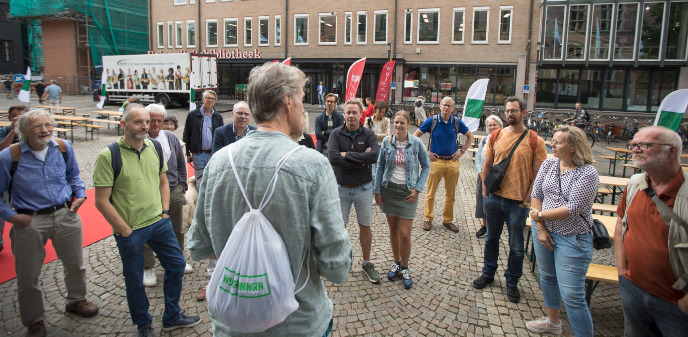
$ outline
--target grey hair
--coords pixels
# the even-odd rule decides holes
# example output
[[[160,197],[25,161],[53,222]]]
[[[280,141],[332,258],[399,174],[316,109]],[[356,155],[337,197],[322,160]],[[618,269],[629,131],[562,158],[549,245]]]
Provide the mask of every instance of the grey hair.
[[[446,97],[443,97],[440,103],[445,103],[443,102],[451,101],[453,106],[455,102],[454,99],[449,96],[444,96]]]
[[[136,103],[131,103],[127,105],[127,106],[121,117],[121,120],[126,121],[128,120],[128,117],[131,111],[136,108],[140,108],[146,110],[145,108],[142,104]]]
[[[511,96],[506,99],[505,104],[512,102],[518,102],[519,104],[519,111],[525,111],[527,108],[527,106],[525,102],[522,98],[514,96]]]
[[[248,103],[249,102],[243,101],[239,101],[235,103],[234,103],[233,107],[232,112],[234,112],[235,107],[240,104],[245,104],[249,109],[249,113],[250,111],[250,107]]]
[[[145,108],[151,115],[154,114],[158,114],[162,115],[163,119],[167,118],[167,114],[166,110],[164,106],[160,104],[151,104],[145,107]]]
[[[217,98],[217,95],[215,91],[211,90],[205,90],[202,95],[202,98],[205,98],[208,94],[213,95],[214,98]]]
[[[293,100],[298,100],[299,91],[303,89],[306,81],[305,75],[300,69],[280,63],[265,63],[264,65],[252,68],[249,77],[247,91],[248,103],[255,121],[260,123],[277,119],[279,114],[286,105],[285,96],[291,96]]]
[[[503,124],[502,120],[498,117],[494,115],[491,115],[486,118],[485,123],[487,125],[489,121],[494,121],[499,124],[500,128],[503,128]]]
[[[56,80],[52,79],[53,80],[50,80],[51,85],[52,84],[56,84],[57,83]]]
[[[15,126],[15,132],[17,135],[20,142],[26,142],[28,138],[30,125],[31,121],[41,117],[49,117],[54,127],[56,124],[55,120],[53,119],[48,111],[43,109],[34,109],[21,115],[18,120]]]
[[[363,103],[357,98],[353,98],[351,99],[350,99],[341,105],[342,109],[345,110],[345,107],[348,105],[355,105],[359,108],[359,112],[361,112],[362,113],[364,109]]]
[[[662,132],[663,136],[663,141],[677,148],[677,160],[680,164],[681,160],[682,146],[682,141],[678,133],[671,129],[661,126],[650,126],[643,128],[641,130],[645,129]],[[665,152],[669,150],[664,150]]]

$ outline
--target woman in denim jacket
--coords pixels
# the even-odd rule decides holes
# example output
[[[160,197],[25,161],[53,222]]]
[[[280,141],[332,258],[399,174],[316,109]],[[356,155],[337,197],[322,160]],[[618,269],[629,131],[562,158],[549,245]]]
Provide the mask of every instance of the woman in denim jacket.
[[[388,278],[391,282],[401,274],[403,286],[407,289],[411,288],[413,283],[408,266],[411,249],[411,230],[416,211],[418,192],[423,190],[430,171],[430,160],[427,152],[420,138],[411,135],[408,131],[410,123],[410,117],[408,112],[401,110],[396,113],[393,120],[394,129],[395,133],[384,138],[378,159],[374,190],[376,203],[382,207],[382,212],[386,214],[389,226],[389,233],[394,261],[388,272]]]

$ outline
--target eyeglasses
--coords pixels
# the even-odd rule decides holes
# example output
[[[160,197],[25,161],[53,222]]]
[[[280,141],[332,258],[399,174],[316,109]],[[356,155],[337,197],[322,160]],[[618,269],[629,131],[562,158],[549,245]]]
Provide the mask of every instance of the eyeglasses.
[[[672,146],[672,144],[662,143],[647,143],[642,142],[638,143],[629,143],[627,144],[627,148],[628,150],[632,150],[636,148],[637,147],[641,150],[647,150],[651,147],[656,146]]]
[[[42,129],[43,128],[50,129],[54,128],[54,125],[51,123],[45,123],[43,124],[36,124],[31,126],[32,129],[38,131]]]
[[[508,114],[514,114],[520,112],[520,110],[516,109],[508,109],[510,110],[505,110],[505,113]]]
[[[214,101],[218,100],[217,99],[212,97],[204,97],[205,100]]]
[[[441,104],[442,107],[449,107],[447,108],[452,107],[453,107],[453,105],[447,104]]]

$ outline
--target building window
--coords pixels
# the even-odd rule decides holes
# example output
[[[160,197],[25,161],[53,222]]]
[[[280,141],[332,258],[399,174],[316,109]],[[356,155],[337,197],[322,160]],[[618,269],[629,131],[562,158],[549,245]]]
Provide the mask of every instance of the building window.
[[[188,21],[186,22],[187,34],[187,47],[195,47],[196,42],[195,21]]]
[[[186,5],[187,1],[185,0],[174,0],[174,5]]]
[[[408,44],[412,43],[412,14],[413,14],[411,9],[407,9],[404,18],[404,44]]]
[[[498,43],[511,43],[512,18],[513,12],[513,7],[509,6],[507,7],[500,7],[500,13],[499,34]]]
[[[344,33],[345,37],[344,44],[351,44],[352,42],[351,32],[352,28],[352,13],[350,12],[345,12],[344,18],[345,22],[345,31]]]
[[[224,46],[230,47],[238,45],[238,18],[231,18],[223,20],[224,30]]]
[[[173,24],[172,22],[168,22],[167,25],[167,44],[168,48],[172,48],[173,46]]]
[[[464,43],[464,26],[465,8],[453,8],[453,26],[452,39],[452,43],[457,43],[461,44]]]
[[[281,45],[281,16],[277,15],[275,17],[275,45],[277,46]]]
[[[664,3],[658,2],[645,2],[643,14],[639,52],[638,59],[647,60],[658,59],[661,46],[664,8]]]
[[[319,39],[318,44],[325,45],[336,45],[337,41],[336,39],[337,29],[337,19],[336,14],[328,13],[320,13],[319,16]]]
[[[387,25],[388,11],[376,11],[374,14],[374,43],[387,43]]]
[[[488,41],[489,12],[489,7],[474,7],[473,9],[472,42],[470,43],[479,44],[486,44]]]
[[[562,60],[562,38],[563,34],[565,6],[559,5],[554,6],[547,6],[546,10],[543,49],[543,59],[548,60]]]
[[[675,60],[686,60],[686,44],[688,40],[688,3],[684,2],[671,2],[669,12],[669,25],[666,46],[665,58]]]
[[[252,44],[252,18],[250,17],[245,17],[244,20],[244,46],[251,46]]]
[[[181,21],[177,21],[176,23],[175,21],[175,36],[176,48],[182,48],[182,35],[183,37],[182,31],[183,33],[182,27],[182,23]]]
[[[9,40],[0,40],[0,62],[12,62],[13,60],[13,41]]]
[[[258,18],[259,22],[259,38],[258,45],[261,46],[268,46],[269,44],[269,17],[265,16],[262,16]]]
[[[418,9],[418,44],[434,44],[439,43],[439,9]]]
[[[217,33],[218,29],[217,25],[218,25],[216,18],[211,20],[206,20],[206,45],[209,47],[217,47],[218,42]]]
[[[586,54],[587,28],[588,5],[571,5],[569,8],[569,15],[566,50],[566,60],[583,60]]]
[[[295,31],[294,38],[294,45],[308,45],[308,14],[299,14],[294,16],[295,18],[295,23],[294,27]]]
[[[158,48],[164,48],[164,23],[162,22],[158,22],[157,25],[157,44]]]
[[[612,21],[614,6],[613,4],[594,4],[593,7],[591,23],[591,31],[589,59],[605,60],[609,59],[612,26]]]
[[[616,27],[614,47],[614,60],[633,60],[635,57],[636,35],[638,19],[638,3],[619,3],[617,8]]]
[[[363,44],[367,43],[367,12],[358,12],[357,15],[357,43],[359,44]]]

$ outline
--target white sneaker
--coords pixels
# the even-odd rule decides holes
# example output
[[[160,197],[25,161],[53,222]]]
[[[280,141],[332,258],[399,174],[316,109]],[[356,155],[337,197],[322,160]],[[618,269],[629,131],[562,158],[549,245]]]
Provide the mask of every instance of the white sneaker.
[[[157,283],[157,276],[155,272],[155,271],[154,267],[153,269],[146,269],[144,270],[143,283],[146,287],[152,287],[156,285]]]
[[[184,270],[185,275],[186,274],[191,273],[193,271],[193,267],[189,264],[187,262]]]
[[[561,322],[557,325],[551,322],[548,317],[542,317],[535,320],[526,322],[526,328],[531,331],[537,333],[549,333],[557,335],[562,335],[562,327]]]

